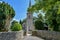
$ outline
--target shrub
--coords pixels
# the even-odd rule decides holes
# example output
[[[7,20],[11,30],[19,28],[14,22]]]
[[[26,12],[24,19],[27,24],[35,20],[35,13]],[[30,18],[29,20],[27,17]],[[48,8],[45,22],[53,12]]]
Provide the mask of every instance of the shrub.
[[[44,25],[41,21],[37,20],[36,22],[35,20],[35,29],[40,30],[44,30]]]
[[[15,23],[11,26],[11,30],[14,31],[18,31],[22,30],[22,28],[21,24],[17,23]]]

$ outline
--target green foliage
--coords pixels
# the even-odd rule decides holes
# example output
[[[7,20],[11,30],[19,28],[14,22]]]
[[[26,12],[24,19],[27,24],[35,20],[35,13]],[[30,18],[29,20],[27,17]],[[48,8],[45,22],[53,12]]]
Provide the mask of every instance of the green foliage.
[[[48,27],[53,28],[54,31],[59,31],[60,29],[59,30],[60,26],[60,0],[35,0],[35,4],[33,5],[31,6],[33,7],[28,8],[28,11],[36,12],[40,12],[38,11],[41,10],[46,13],[45,16],[45,21],[48,25]]]
[[[35,22],[35,28],[38,30],[44,30],[44,23],[38,20],[36,21]]]
[[[11,24],[13,25],[14,23],[18,23],[18,22],[14,20]]]
[[[8,3],[3,2],[1,3],[0,4],[0,28],[1,32],[3,30],[8,30],[9,28],[9,26],[10,22],[15,15],[15,11],[14,10]]]
[[[40,30],[44,30],[44,24],[43,20],[44,22],[43,17],[41,13],[36,16],[38,17],[33,17],[35,26],[35,29]]]
[[[19,24],[20,23],[22,26],[23,22],[20,20]]]
[[[21,21],[20,19],[20,24],[24,24],[22,23],[26,22],[26,18]]]
[[[22,28],[21,23],[20,25],[17,21],[13,21],[12,23],[11,30],[14,31],[18,31],[22,30]]]

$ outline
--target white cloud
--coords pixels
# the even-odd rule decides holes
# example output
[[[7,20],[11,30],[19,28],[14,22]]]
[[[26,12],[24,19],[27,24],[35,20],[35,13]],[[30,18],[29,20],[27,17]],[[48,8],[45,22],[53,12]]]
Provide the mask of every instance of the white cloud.
[[[17,21],[19,22],[19,20],[15,19],[14,17],[12,21],[16,20]]]

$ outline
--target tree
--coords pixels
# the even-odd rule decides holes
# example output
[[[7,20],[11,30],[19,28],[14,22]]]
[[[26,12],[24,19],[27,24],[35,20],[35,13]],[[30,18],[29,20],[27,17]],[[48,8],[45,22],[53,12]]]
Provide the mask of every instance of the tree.
[[[19,24],[20,22],[21,26],[23,23],[24,22],[20,20]]]
[[[13,25],[15,23],[19,23],[15,20],[11,23]]]
[[[42,10],[45,14],[46,12],[45,16],[45,20],[47,21],[44,21],[48,24],[49,28],[53,28],[54,31],[59,31],[60,29],[59,30],[60,24],[60,0],[35,0],[35,4],[33,5],[31,6],[33,7],[28,8],[28,11],[35,12],[39,12],[39,10]]]
[[[26,23],[26,18],[21,21],[20,19],[20,24]]]
[[[38,15],[38,20],[39,20],[44,23],[44,17],[41,13],[39,14]]]
[[[13,21],[11,26],[11,30],[14,31],[18,31],[22,30],[22,25],[17,22],[18,21]]]
[[[36,20],[35,23],[35,29],[40,30],[44,30],[44,23],[39,20]]]
[[[40,30],[44,30],[44,17],[43,19],[44,16],[40,13],[36,16],[38,17],[33,17],[35,26],[35,29]]]
[[[15,12],[14,9],[7,3],[3,2],[1,3],[0,4],[0,30],[2,31],[3,30],[8,31],[9,29],[10,22],[13,18],[15,16]]]

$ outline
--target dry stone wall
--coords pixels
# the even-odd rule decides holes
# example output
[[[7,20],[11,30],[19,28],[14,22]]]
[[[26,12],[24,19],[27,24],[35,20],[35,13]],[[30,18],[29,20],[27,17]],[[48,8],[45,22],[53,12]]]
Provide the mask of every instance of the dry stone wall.
[[[32,34],[34,36],[42,37],[43,38],[53,40],[60,40],[60,32],[51,31],[41,30],[35,30],[37,31],[33,31]]]
[[[16,31],[12,32],[0,32],[0,40],[22,40],[23,36],[23,31]]]

